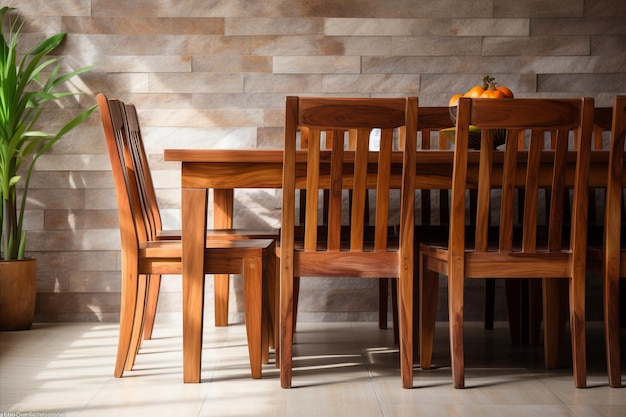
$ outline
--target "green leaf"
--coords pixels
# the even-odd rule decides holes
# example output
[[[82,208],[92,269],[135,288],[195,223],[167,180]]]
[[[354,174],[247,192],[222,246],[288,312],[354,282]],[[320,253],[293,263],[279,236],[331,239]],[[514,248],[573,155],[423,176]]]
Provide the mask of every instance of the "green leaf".
[[[62,73],[61,58],[48,55],[61,44],[67,35],[63,33],[52,35],[25,53],[18,59],[18,38],[24,22],[17,18],[12,20],[10,12],[15,8],[4,7],[0,9],[0,31],[2,35],[0,42],[0,190],[2,194],[2,205],[0,209],[0,222],[2,226],[0,237],[2,254],[5,259],[13,259],[24,256],[26,233],[22,230],[23,220],[31,176],[37,160],[55,144],[58,140],[85,120],[97,106],[92,106],[75,117],[55,132],[47,132],[45,127],[41,128],[43,104],[57,101],[65,97],[77,95],[81,93],[62,90],[62,85],[74,77],[92,69],[90,65],[66,73]],[[10,22],[10,29],[4,30],[6,21]],[[18,175],[21,169],[25,170],[25,176]]]

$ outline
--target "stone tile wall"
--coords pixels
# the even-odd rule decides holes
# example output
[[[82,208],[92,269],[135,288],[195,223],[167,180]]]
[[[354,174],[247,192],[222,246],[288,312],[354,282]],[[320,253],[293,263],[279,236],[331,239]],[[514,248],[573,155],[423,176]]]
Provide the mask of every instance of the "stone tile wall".
[[[226,148],[280,148],[285,95],[403,96],[419,95],[421,105],[446,105],[450,96],[480,82],[481,75],[489,73],[521,97],[593,95],[598,105],[610,105],[613,95],[626,92],[626,2],[614,0],[440,0],[312,0],[304,2],[277,0],[150,1],[146,0],[4,0],[4,4],[17,7],[26,21],[21,41],[24,48],[53,33],[64,31],[69,35],[59,51],[68,67],[96,66],[71,86],[85,95],[63,101],[63,108],[51,108],[45,113],[51,126],[94,103],[99,92],[137,104],[166,226],[178,229],[180,200],[178,164],[163,163],[162,150],[169,147]],[[38,259],[38,321],[116,320],[119,306],[119,241],[115,198],[99,117],[95,113],[86,123],[66,137],[39,161],[28,203],[29,252]],[[317,279],[302,284],[301,320],[368,320],[376,318],[376,294],[374,281]],[[270,191],[237,193],[237,226],[279,225],[280,195]],[[178,316],[180,311],[180,277],[168,277],[162,290],[161,317]],[[477,283],[469,290],[468,313],[470,319],[482,318],[482,283]],[[241,319],[241,283],[234,278],[231,314]],[[498,317],[505,317],[502,292],[498,292]],[[212,317],[212,299],[207,297],[207,315]],[[206,291],[210,296],[212,284],[209,278]]]

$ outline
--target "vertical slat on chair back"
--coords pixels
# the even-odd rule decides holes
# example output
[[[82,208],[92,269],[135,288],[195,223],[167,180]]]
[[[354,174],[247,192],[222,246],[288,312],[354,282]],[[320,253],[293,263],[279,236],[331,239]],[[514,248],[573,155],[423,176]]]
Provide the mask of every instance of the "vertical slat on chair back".
[[[463,257],[464,243],[464,230],[465,190],[474,186],[478,187],[478,202],[476,218],[476,250],[487,250],[487,221],[491,207],[491,200],[494,178],[501,178],[501,201],[499,231],[499,251],[508,252],[514,249],[532,253],[541,245],[552,251],[562,250],[563,217],[567,174],[575,179],[573,210],[571,233],[566,240],[577,253],[584,258],[586,239],[586,223],[588,196],[587,188],[593,114],[593,99],[580,99],[514,99],[510,100],[460,99],[457,119],[452,198],[452,209],[450,239],[451,256]],[[471,184],[467,181],[468,137],[469,124],[482,129],[478,184]],[[544,234],[538,234],[539,188],[550,189],[547,239],[540,240]],[[514,230],[515,190],[521,183],[525,191],[521,209],[522,227],[521,248],[514,246]],[[494,129],[507,129],[506,144],[503,155],[493,149],[492,144]],[[553,150],[543,150],[550,133],[554,132],[555,145]],[[493,171],[493,159],[503,157],[502,173]],[[526,134],[525,152],[520,152],[520,134],[523,130]],[[582,147],[585,151],[575,152]]]

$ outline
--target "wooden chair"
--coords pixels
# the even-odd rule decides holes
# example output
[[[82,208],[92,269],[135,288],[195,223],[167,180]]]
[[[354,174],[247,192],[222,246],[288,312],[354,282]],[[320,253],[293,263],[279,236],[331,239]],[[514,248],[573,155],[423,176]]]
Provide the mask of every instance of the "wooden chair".
[[[608,380],[611,387],[621,387],[620,344],[620,278],[626,278],[626,256],[625,225],[623,221],[624,191],[626,180],[624,176],[626,125],[626,96],[616,96],[614,100],[610,141],[607,188],[606,192],[603,242],[599,245],[590,244],[588,251],[588,266],[591,271],[601,272],[603,277],[603,291]]]
[[[454,387],[461,388],[465,385],[463,336],[464,280],[474,278],[542,278],[544,290],[544,324],[546,367],[553,367],[559,353],[554,349],[559,318],[548,308],[559,307],[557,278],[569,278],[570,318],[575,385],[583,388],[586,384],[585,331],[585,263],[587,227],[589,159],[593,118],[593,99],[516,99],[498,100],[461,98],[458,105],[451,203],[450,232],[447,244],[420,244],[420,346],[422,370],[431,367],[438,282],[438,274],[448,275],[450,346]],[[494,182],[501,188],[501,211],[497,239],[488,239],[488,220]],[[474,239],[466,239],[465,191],[476,187],[478,195]],[[562,236],[566,175],[574,177],[574,195],[570,236]],[[550,188],[551,198],[548,229],[544,230],[537,225],[538,195],[540,188]],[[522,235],[519,240],[513,236],[513,211],[516,186],[524,191],[524,205],[522,209]],[[467,148],[469,124],[482,129],[482,146],[478,155]],[[492,152],[493,130],[497,128],[508,129],[505,152]],[[555,150],[544,151],[545,132],[552,129],[558,130]],[[530,133],[526,152],[518,152],[518,146],[509,146],[517,142],[522,129]],[[470,158],[480,157],[480,169],[477,177],[468,176],[467,163]],[[493,161],[502,157],[502,170],[493,171]]]
[[[431,198],[431,190],[416,190],[416,205],[419,205],[421,215],[416,221],[416,237],[428,235],[447,236],[449,211],[448,202],[448,190],[439,190],[439,197],[435,202]],[[420,107],[419,111],[417,147],[422,150],[439,149],[450,149],[450,144],[447,139],[440,131],[453,126],[450,116],[449,107]],[[393,329],[395,343],[399,342],[397,303],[397,285],[395,278],[381,278],[378,280],[379,286],[379,329],[387,329],[388,325],[389,296],[391,295]],[[299,216],[301,220],[305,218],[306,190],[301,190],[299,195],[300,199]],[[294,283],[294,318],[297,312],[299,285],[299,279],[295,276]],[[328,189],[323,192],[323,205],[324,209],[323,222],[326,226],[328,215]],[[348,135],[347,149],[355,150],[356,131]],[[488,296],[486,306],[486,316],[493,315],[493,297]],[[369,196],[365,202],[365,223],[369,224]],[[304,149],[308,146],[308,137],[301,138],[300,147]],[[327,138],[325,142],[326,149],[330,148],[331,141]],[[395,147],[399,149],[403,148],[403,143],[399,142]]]
[[[129,144],[136,149],[137,163],[141,168],[137,173],[139,184],[139,189],[143,196],[147,207],[147,224],[150,229],[151,240],[181,240],[181,230],[163,230],[160,211],[153,183],[148,159],[144,147],[142,134],[136,108],[133,104],[125,104],[128,138]],[[159,275],[151,275],[148,281],[148,288],[145,306],[145,317],[141,334],[142,339],[151,339],[157,308],[161,280]],[[278,231],[274,229],[263,230],[247,229],[211,229],[207,231],[207,239],[248,239],[252,238],[261,239],[278,239]],[[220,281],[228,280],[228,275],[224,276],[217,275],[214,279],[215,283],[214,290],[215,326],[228,325],[228,281],[225,285]],[[274,304],[274,300],[269,300]]]
[[[294,278],[315,276],[375,278],[384,277],[399,277],[399,309],[401,374],[403,387],[412,387],[413,235],[414,220],[415,158],[417,126],[417,99],[319,98],[288,97],[286,103],[286,116],[283,173],[283,191],[280,252],[280,363],[281,387],[291,388],[292,372]],[[388,238],[388,214],[393,132],[406,137],[403,155],[401,214],[399,245]],[[367,232],[364,225],[367,189],[376,189],[376,206],[373,247],[364,243]],[[303,151],[297,152],[298,130],[308,138],[306,181],[296,181],[296,159]],[[319,196],[324,190],[329,190],[329,200],[327,233],[318,233]],[[302,237],[296,230],[296,189],[306,189],[305,218]],[[352,190],[352,198],[349,227],[341,227],[342,196],[347,189]],[[369,152],[370,131],[375,128],[381,128],[381,150],[376,153]],[[344,141],[349,130],[358,131],[354,151],[344,150]],[[332,148],[327,151],[320,149],[320,130],[332,138]]]
[[[114,377],[121,377],[124,370],[132,369],[137,351],[137,339],[133,340],[133,335],[138,335],[142,324],[148,276],[167,274],[181,274],[182,241],[176,239],[158,240],[154,238],[153,215],[152,208],[141,191],[144,171],[141,165],[141,149],[129,140],[124,103],[99,94],[97,99],[112,169],[118,205],[121,241],[121,269],[122,289],[120,315],[120,330]],[[231,240],[207,240],[205,254],[207,268],[205,273],[240,273],[244,275],[244,304],[252,378],[261,378],[261,362],[266,359],[269,340],[269,310],[267,293],[271,290],[268,280],[271,275],[268,259],[275,251],[275,241],[268,239],[247,239]]]

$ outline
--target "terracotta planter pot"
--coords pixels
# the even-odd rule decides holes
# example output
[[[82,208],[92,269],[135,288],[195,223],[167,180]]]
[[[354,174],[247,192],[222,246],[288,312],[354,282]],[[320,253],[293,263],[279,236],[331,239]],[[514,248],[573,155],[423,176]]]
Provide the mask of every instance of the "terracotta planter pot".
[[[36,288],[36,259],[25,259],[27,260],[7,261],[0,261],[0,331],[13,330],[26,330],[31,328],[34,317],[35,310]]]

